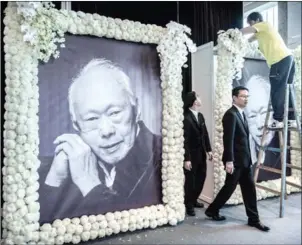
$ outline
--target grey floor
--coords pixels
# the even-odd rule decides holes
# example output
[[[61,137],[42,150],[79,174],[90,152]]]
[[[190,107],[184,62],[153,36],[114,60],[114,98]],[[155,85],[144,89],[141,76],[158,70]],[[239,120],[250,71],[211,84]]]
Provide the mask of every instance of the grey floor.
[[[261,201],[258,202],[258,209],[263,223],[271,227],[271,231],[268,233],[262,232],[246,225],[247,220],[246,218],[244,206],[242,205],[226,207],[221,210],[221,214],[226,216],[228,220],[218,223],[206,218],[204,214],[204,209],[197,210],[197,216],[186,218],[184,222],[175,227],[167,226],[158,228],[154,230],[147,230],[136,232],[116,235],[102,240],[97,240],[89,242],[83,243],[85,245],[118,244],[301,244],[301,194],[293,194],[286,200],[285,213],[285,218],[279,218],[279,198],[275,198]]]

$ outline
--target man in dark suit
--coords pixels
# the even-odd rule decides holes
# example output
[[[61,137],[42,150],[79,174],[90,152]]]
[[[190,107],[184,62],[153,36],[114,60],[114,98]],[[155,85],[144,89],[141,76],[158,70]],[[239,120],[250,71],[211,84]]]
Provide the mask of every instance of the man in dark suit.
[[[205,213],[209,217],[216,221],[220,221],[225,220],[225,217],[219,215],[219,211],[231,196],[236,188],[237,184],[240,184],[242,195],[248,218],[248,225],[263,231],[267,231],[270,229],[260,222],[257,207],[257,203],[256,190],[252,175],[252,171],[251,166],[252,166],[250,149],[249,144],[249,134],[248,125],[243,110],[248,101],[248,89],[242,86],[238,86],[232,90],[233,105],[225,114],[223,118],[223,137],[224,151],[222,160],[227,173],[225,183],[213,202],[209,206]]]
[[[210,142],[206,126],[204,117],[201,113],[196,110],[200,107],[201,103],[199,98],[194,91],[187,94],[185,100],[184,134],[185,161],[184,165],[185,179],[185,202],[187,214],[191,216],[195,216],[194,206],[195,207],[203,208],[204,204],[197,202],[197,200],[203,188],[206,177],[207,165],[206,159],[208,154],[210,160],[212,160],[212,155]]]

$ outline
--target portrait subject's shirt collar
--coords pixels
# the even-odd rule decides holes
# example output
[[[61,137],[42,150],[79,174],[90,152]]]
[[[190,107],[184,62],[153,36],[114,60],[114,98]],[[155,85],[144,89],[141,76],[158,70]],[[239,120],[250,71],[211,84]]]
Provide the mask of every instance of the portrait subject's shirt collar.
[[[113,185],[116,175],[116,167],[113,167],[109,172],[107,169],[101,161],[98,161],[99,166],[103,169],[105,177],[105,185],[109,188],[111,188]]]

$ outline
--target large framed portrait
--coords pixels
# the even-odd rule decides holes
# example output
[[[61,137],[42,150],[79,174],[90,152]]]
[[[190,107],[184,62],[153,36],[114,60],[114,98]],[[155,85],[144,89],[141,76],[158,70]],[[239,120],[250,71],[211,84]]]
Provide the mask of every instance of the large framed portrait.
[[[60,58],[39,66],[39,140],[39,159],[41,163],[39,170],[39,182],[40,224],[49,223],[56,219],[63,219],[67,217],[79,217],[83,215],[94,215],[160,204],[162,203],[161,173],[162,131],[162,97],[160,83],[159,59],[157,54],[155,45],[141,44],[95,37],[68,35],[65,42],[66,47],[60,53]],[[59,202],[59,206],[52,205]]]
[[[125,20],[64,10],[57,10],[47,3],[31,2],[22,3],[10,2],[5,12],[4,29],[6,89],[4,145],[3,192],[3,236],[7,244],[49,244],[78,243],[123,232],[155,227],[167,224],[176,225],[185,218],[183,183],[183,154],[182,71],[188,52],[194,52],[196,48],[187,35],[191,32],[187,27],[173,22],[169,23],[166,28]]]

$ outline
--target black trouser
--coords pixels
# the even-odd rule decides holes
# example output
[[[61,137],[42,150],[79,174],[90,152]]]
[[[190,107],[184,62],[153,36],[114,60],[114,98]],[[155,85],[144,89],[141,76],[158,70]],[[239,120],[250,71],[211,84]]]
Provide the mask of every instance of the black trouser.
[[[269,78],[270,76],[271,92],[271,101],[274,113],[273,114],[273,118],[278,121],[283,121],[284,113],[285,97],[285,93],[287,84],[292,84],[293,82],[295,71],[295,63],[292,55],[286,57],[277,63],[276,63],[271,66],[270,73]],[[294,112],[289,110],[288,116],[288,120],[294,120]],[[293,102],[291,96],[289,96],[289,108],[293,108]]]
[[[194,160],[191,160],[192,166],[191,172],[185,169],[185,201],[185,205],[187,209],[193,209],[195,204],[196,203],[199,196],[202,191],[206,177],[207,166],[205,154],[202,154],[202,150],[193,153],[193,155],[191,152],[191,158]]]
[[[228,174],[227,172],[225,183],[213,202],[210,205],[207,210],[212,213],[217,214],[222,207],[228,200],[231,196],[235,190],[238,183],[239,182],[245,207],[248,218],[250,223],[255,223],[259,222],[259,217],[257,207],[257,201],[256,190],[252,175],[252,169],[249,167],[242,167],[240,168],[235,168],[233,174]]]

